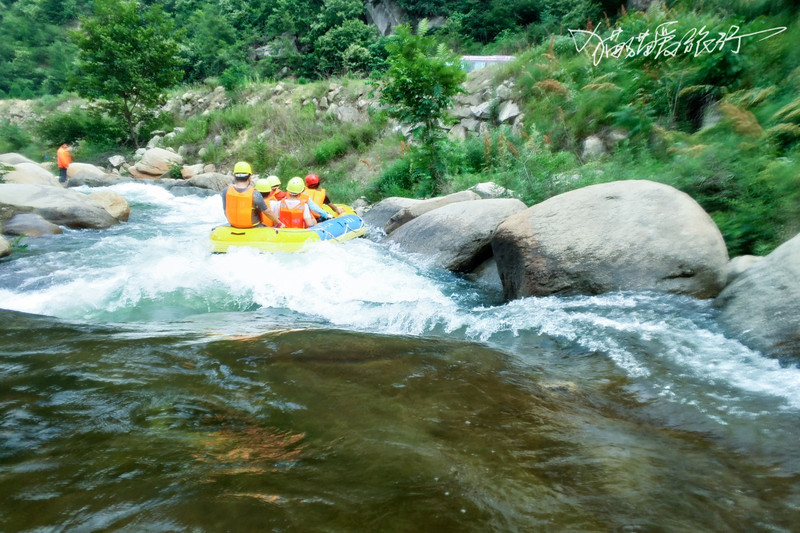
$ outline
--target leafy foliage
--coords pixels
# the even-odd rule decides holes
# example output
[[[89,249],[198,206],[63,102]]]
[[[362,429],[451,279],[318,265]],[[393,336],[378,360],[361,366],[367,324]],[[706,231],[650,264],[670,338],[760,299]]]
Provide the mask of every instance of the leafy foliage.
[[[453,102],[453,97],[463,90],[460,85],[466,76],[457,59],[443,46],[437,46],[434,40],[427,36],[427,19],[420,21],[416,35],[412,34],[410,26],[406,25],[398,27],[395,39],[387,44],[389,68],[382,88],[381,101],[387,105],[388,115],[411,127],[414,135],[421,145],[417,154],[420,158],[419,163],[428,170],[424,192],[429,194],[440,190],[443,173],[438,152],[439,144],[443,134],[440,128],[440,123],[447,120],[447,113]]]
[[[72,84],[80,95],[96,101],[111,115],[122,118],[128,126],[131,141],[138,147],[136,125],[149,111],[164,101],[163,91],[175,85],[182,77],[173,22],[157,4],[144,10],[138,0],[96,0],[94,12],[82,21],[81,29],[71,32],[70,36],[80,49],[78,66],[80,75],[72,78]]]

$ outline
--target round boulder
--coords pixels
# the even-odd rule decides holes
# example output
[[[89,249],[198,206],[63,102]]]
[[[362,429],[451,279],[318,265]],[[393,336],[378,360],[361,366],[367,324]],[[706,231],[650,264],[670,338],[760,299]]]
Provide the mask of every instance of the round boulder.
[[[800,234],[742,272],[715,300],[715,306],[720,308],[720,322],[746,345],[767,355],[794,363],[800,362],[800,314],[797,309],[800,298]]]
[[[90,194],[89,197],[100,205],[113,217],[120,221],[128,221],[130,214],[130,206],[126,199],[117,193],[108,190]]]
[[[31,184],[52,186],[59,187],[58,178],[49,171],[37,163],[31,162],[22,162],[12,165],[15,169],[5,174],[4,179],[6,183]]]
[[[166,173],[174,166],[181,166],[183,163],[183,158],[178,154],[166,149],[156,147],[147,149],[144,153],[142,159],[130,170],[132,175],[135,177],[142,175],[152,178],[159,177]]]
[[[362,217],[365,223],[382,229],[386,223],[396,214],[403,209],[421,202],[422,200],[400,197],[390,197],[381,201],[365,211]]]
[[[491,256],[491,238],[499,224],[511,215],[526,209],[526,205],[517,199],[488,199],[453,203],[425,213],[406,223],[391,234],[388,240],[399,244],[406,251],[433,256],[436,265],[454,272],[466,273],[470,272]]]
[[[219,173],[212,172],[210,173],[204,173],[196,175],[182,182],[178,181],[175,185],[177,187],[183,186],[190,187],[194,187],[202,189],[206,189],[218,192],[222,191],[234,181],[232,176]]]
[[[715,297],[725,285],[728,254],[723,238],[714,222],[691,197],[669,186],[646,180],[631,180],[595,185],[559,195],[508,218],[497,229],[492,244],[506,298],[560,294],[597,294],[621,290],[654,290],[705,298]]]
[[[384,225],[384,230],[388,235],[406,223],[425,213],[442,207],[446,205],[466,201],[479,200],[481,197],[476,193],[472,191],[463,191],[455,193],[420,201],[402,209],[390,218],[388,222]]]

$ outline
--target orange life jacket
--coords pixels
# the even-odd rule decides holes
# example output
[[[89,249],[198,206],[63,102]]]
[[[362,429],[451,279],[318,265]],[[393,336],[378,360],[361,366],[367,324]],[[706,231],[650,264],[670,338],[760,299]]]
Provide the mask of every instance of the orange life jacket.
[[[231,226],[238,228],[249,228],[254,226],[253,217],[253,211],[254,207],[253,200],[253,192],[254,188],[250,187],[243,192],[239,192],[234,186],[229,186],[226,195],[226,205],[225,214]]]
[[[62,146],[57,151],[57,160],[58,168],[68,168],[72,161],[71,155],[67,149]]]
[[[270,227],[274,226],[274,222],[266,215],[266,212],[260,212],[259,215],[260,222],[265,226]]]
[[[277,200],[281,200],[288,196],[286,192],[279,189],[275,189],[270,191],[270,193],[265,197],[265,201]]]
[[[326,197],[326,191],[324,188],[316,189],[306,188],[305,192],[311,200],[313,200],[318,206],[322,207],[325,201]]]
[[[301,199],[301,200],[296,207],[291,208],[287,205],[285,200],[280,200],[280,212],[279,217],[280,221],[290,228],[306,228],[307,226],[303,215],[307,203]]]

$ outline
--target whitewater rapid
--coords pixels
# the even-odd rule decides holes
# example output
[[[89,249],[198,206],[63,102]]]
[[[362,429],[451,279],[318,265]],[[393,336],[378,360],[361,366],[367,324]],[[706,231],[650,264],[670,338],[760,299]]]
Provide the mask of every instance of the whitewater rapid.
[[[496,297],[482,288],[431,265],[424,257],[410,255],[384,244],[377,229],[369,237],[339,245],[323,243],[299,253],[262,254],[250,249],[237,249],[225,254],[210,254],[207,235],[213,226],[224,223],[220,197],[175,196],[164,188],[132,182],[109,187],[131,203],[131,220],[108,230],[66,230],[63,235],[24,240],[28,247],[0,265],[0,308],[88,323],[179,323],[217,334],[238,330],[253,332],[292,327],[340,329],[386,335],[449,337],[489,344],[533,365],[546,365],[529,346],[549,342],[581,357],[601,358],[632,382],[631,388],[642,401],[657,399],[691,408],[719,425],[728,425],[732,418],[753,418],[766,409],[800,411],[800,368],[785,368],[725,336],[716,323],[711,302],[655,293],[618,293],[589,297],[524,298],[496,306]]]

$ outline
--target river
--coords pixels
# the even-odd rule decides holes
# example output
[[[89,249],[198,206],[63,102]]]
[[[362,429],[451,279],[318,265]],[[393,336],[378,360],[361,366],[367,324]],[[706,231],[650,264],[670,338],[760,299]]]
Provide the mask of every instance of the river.
[[[176,196],[157,186],[133,183],[109,187],[131,203],[131,220],[108,230],[67,230],[61,235],[24,240],[25,247],[0,263],[0,531],[128,531],[132,532],[301,531],[796,531],[800,505],[800,369],[764,357],[723,334],[711,302],[657,293],[616,293],[591,297],[526,298],[503,304],[499,295],[387,245],[376,232],[338,246],[325,243],[296,254],[261,254],[246,249],[215,255],[208,252],[208,231],[224,220],[219,197]]]

